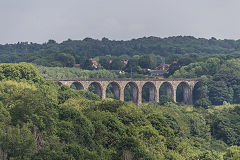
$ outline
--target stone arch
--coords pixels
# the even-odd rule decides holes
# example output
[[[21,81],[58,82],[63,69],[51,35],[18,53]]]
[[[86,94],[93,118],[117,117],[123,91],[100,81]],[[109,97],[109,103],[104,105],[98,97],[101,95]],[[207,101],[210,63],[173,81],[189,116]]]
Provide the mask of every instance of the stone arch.
[[[83,85],[79,82],[75,81],[77,82],[73,82],[70,86],[70,88],[77,89],[75,90],[80,90],[84,89]]]
[[[147,82],[143,85],[142,90],[142,99],[143,103],[145,99],[146,102],[156,102],[156,97],[157,93],[156,86],[151,82]]]
[[[111,82],[107,85],[106,94],[107,99],[108,98],[112,98],[115,99],[120,100],[120,89],[121,91],[120,85],[116,82]],[[109,93],[109,91],[113,94],[111,95],[113,96],[109,97],[109,94],[107,94],[108,91]]]
[[[173,100],[174,98],[174,90],[172,84],[168,82],[163,82],[160,87],[159,90],[159,96],[165,95],[171,97]]]
[[[187,82],[182,82],[178,84],[176,91],[176,101],[179,102],[183,102],[184,104],[191,105],[192,103],[192,90],[190,86]]]
[[[131,100],[132,102],[137,104],[138,102],[139,97],[138,96],[139,91],[138,86],[135,82],[129,82],[125,85],[124,90],[124,101],[128,101]],[[131,99],[128,99],[129,98]]]
[[[101,99],[103,95],[102,94],[103,89],[102,88],[101,84],[97,82],[93,82],[88,86],[88,90],[96,94],[97,94]]]

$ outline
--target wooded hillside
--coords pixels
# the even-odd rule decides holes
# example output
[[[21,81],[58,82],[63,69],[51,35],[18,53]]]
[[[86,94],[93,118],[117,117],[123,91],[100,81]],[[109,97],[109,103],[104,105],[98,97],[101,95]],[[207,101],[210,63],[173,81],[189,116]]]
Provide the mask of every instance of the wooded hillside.
[[[131,103],[110,99],[100,100],[95,94],[85,91],[80,91],[72,89],[66,86],[60,86],[52,81],[44,81],[32,64],[22,63],[18,64],[0,64],[0,78],[1,76],[0,88],[0,159],[26,159],[47,160],[51,159],[62,160],[67,160],[71,159],[75,160],[113,160],[129,159],[150,160],[191,160],[200,159],[204,160],[229,159],[239,159],[240,155],[240,124],[240,107],[236,105],[232,105],[213,107],[208,109],[196,108],[189,106],[184,106],[171,102],[167,102],[161,106],[157,104],[148,103],[138,107]]]
[[[199,55],[220,54],[225,53],[223,54],[235,53],[240,51],[240,40],[218,40],[215,38],[207,39],[201,38],[197,38],[189,36],[182,37],[181,35],[176,37],[163,38],[153,37],[146,37],[137,39],[133,39],[128,41],[116,41],[105,38],[101,40],[95,40],[90,38],[86,38],[83,40],[68,40],[58,44],[55,40],[50,40],[46,43],[42,44],[23,42],[15,44],[10,44],[0,45],[0,62],[12,63],[13,62],[29,62],[41,65],[48,66],[64,66],[69,67],[76,63],[79,64],[83,63],[86,59],[93,58],[99,56],[107,56],[105,55],[119,56],[117,57],[124,55],[130,57],[137,55],[152,54],[157,55],[163,57],[167,57],[176,54],[180,55],[189,54],[195,53]]]

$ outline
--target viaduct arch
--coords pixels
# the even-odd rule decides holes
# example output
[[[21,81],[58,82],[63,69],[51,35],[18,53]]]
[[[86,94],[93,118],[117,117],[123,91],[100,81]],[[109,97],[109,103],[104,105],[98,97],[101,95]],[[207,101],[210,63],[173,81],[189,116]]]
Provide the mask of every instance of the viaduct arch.
[[[142,93],[143,87],[147,87],[149,92],[149,101],[152,102],[159,102],[159,92],[160,88],[164,87],[165,89],[165,94],[173,98],[174,101],[176,102],[177,87],[178,89],[180,86],[183,92],[183,102],[188,105],[190,105],[193,103],[192,98],[193,91],[195,84],[199,81],[196,79],[46,79],[55,81],[60,85],[66,85],[70,87],[71,85],[75,85],[75,88],[79,90],[82,89],[87,90],[91,90],[91,88],[94,88],[94,92],[98,95],[103,99],[107,98],[106,97],[106,91],[108,86],[111,85],[113,89],[113,91],[114,99],[118,99],[119,100],[124,101],[124,90],[126,86],[129,86],[131,91],[131,98],[132,102],[138,104],[136,105],[141,105],[142,103]]]

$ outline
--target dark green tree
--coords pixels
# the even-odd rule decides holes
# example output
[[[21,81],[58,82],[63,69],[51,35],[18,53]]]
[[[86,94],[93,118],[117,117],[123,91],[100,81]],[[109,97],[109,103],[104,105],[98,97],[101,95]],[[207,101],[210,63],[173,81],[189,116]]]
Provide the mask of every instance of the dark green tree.
[[[13,159],[11,158],[22,159],[31,159],[30,157],[35,154],[37,150],[35,141],[34,136],[31,132],[29,128],[25,125],[23,127],[17,126],[16,127],[12,126],[8,126],[0,135],[0,141],[1,139],[0,145],[3,152],[7,155],[7,159]]]
[[[99,62],[103,68],[108,69],[110,69],[110,64],[111,66],[109,57],[100,57],[99,60]]]
[[[114,58],[111,63],[110,65],[110,69],[113,70],[121,70],[123,66],[122,67],[121,59],[119,58]]]
[[[222,105],[224,101],[231,103],[233,100],[233,92],[232,88],[229,88],[224,81],[220,81],[214,82],[216,81],[212,82],[211,81],[209,88],[209,98],[213,105]]]
[[[144,55],[140,57],[138,63],[142,69],[143,68],[154,69],[156,66],[156,62],[154,58],[152,56],[148,55]]]
[[[84,61],[83,66],[81,66],[82,69],[91,70],[93,70],[93,65],[91,60],[87,59],[86,61],[85,59],[85,63]]]
[[[137,72],[138,70],[138,59],[132,58],[133,59],[129,59],[128,63],[125,68],[125,71],[130,73],[133,72]]]

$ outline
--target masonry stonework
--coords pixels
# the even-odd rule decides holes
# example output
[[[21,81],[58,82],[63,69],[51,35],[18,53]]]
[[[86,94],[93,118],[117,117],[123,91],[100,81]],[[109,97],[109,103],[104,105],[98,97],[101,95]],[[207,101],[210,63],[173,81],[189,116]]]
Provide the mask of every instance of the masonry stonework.
[[[162,85],[166,85],[166,94],[171,97],[172,97],[175,102],[176,102],[176,96],[177,88],[181,83],[181,85],[183,89],[183,102],[188,105],[190,105],[193,103],[192,98],[192,94],[195,84],[199,81],[196,79],[47,79],[56,81],[59,85],[66,85],[70,87],[72,84],[75,85],[76,89],[81,89],[88,90],[88,89],[90,85],[94,86],[95,90],[95,93],[99,95],[102,99],[106,99],[106,92],[108,85],[112,85],[113,89],[114,99],[118,99],[119,100],[124,101],[124,90],[127,85],[129,85],[131,89],[131,98],[132,102],[137,104],[140,105],[142,104],[142,92],[143,86],[147,86],[148,89],[149,87],[149,101],[152,102],[159,102],[159,90]]]

